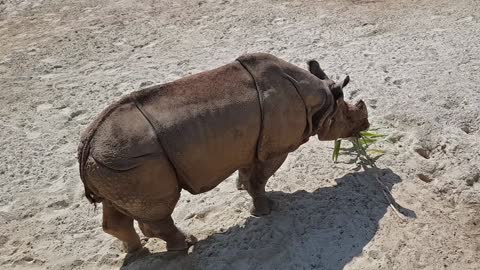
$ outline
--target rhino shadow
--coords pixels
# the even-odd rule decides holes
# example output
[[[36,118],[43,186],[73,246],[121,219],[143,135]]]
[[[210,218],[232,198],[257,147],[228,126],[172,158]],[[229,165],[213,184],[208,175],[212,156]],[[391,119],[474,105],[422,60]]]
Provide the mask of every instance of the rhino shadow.
[[[379,227],[379,221],[385,214],[389,206],[372,172],[367,171],[348,174],[336,180],[337,186],[319,188],[313,192],[299,191],[292,193],[286,193],[277,191],[269,193],[269,197],[277,201],[278,205],[270,215],[263,217],[249,217],[244,224],[232,227],[222,233],[214,234],[198,242],[189,256],[172,256],[165,252],[151,254],[145,258],[133,262],[123,269],[206,269],[210,270],[223,269],[241,270],[250,269],[327,269],[332,270],[343,269],[352,259],[361,254],[363,249],[375,235]],[[395,183],[402,181],[400,177],[387,168],[381,171],[381,180],[390,191]],[[409,217],[415,217],[415,213],[401,206],[399,210]]]

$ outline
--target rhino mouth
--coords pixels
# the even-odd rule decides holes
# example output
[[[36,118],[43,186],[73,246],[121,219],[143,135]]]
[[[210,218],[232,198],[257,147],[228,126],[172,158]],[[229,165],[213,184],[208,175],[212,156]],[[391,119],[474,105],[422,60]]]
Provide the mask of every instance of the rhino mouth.
[[[355,133],[359,135],[357,136],[361,136],[360,132],[368,130],[370,126],[370,124],[368,121],[361,126],[359,128]]]
[[[352,138],[360,138],[362,137],[361,132],[364,131],[368,130],[369,126],[370,125],[365,125],[365,126],[355,131],[351,137]]]

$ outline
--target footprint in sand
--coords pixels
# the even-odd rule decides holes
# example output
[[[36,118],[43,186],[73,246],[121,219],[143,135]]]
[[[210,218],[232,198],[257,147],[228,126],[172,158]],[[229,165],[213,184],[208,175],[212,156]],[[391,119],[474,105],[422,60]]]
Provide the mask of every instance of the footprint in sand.
[[[61,200],[54,202],[48,205],[47,207],[52,209],[57,210],[63,209],[69,207],[70,203],[65,200]]]

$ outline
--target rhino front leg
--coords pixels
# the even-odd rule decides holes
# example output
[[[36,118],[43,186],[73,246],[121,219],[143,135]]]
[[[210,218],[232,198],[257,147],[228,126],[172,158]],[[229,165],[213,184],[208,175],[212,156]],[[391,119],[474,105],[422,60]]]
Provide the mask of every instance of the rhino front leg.
[[[250,211],[252,215],[257,216],[267,215],[271,212],[274,202],[265,195],[265,186],[268,180],[284,162],[288,154],[280,156],[264,162],[258,162],[248,168],[243,168],[239,170],[239,176],[237,180],[237,188],[239,183],[245,185],[247,191],[254,201]]]

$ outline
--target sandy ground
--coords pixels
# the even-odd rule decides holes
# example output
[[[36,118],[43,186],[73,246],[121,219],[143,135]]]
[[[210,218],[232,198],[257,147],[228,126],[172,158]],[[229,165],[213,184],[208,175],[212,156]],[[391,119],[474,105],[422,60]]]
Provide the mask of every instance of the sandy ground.
[[[76,151],[80,132],[110,102],[145,85],[165,82],[229,62],[245,52],[269,52],[304,67],[307,59],[316,58],[332,77],[350,74],[352,81],[345,91],[350,100],[364,99],[368,105],[373,125],[389,137],[377,146],[387,153],[376,162],[384,171],[382,179],[410,219],[404,222],[393,213],[371,173],[356,171],[351,156],[342,156],[336,165],[331,160],[332,142],[321,143],[314,138],[291,155],[267,186],[271,197],[279,201],[278,209],[266,218],[253,218],[248,213],[250,202],[248,195],[235,189],[233,176],[209,193],[193,196],[184,191],[174,214],[177,224],[200,239],[187,256],[166,254],[164,242],[153,239],[146,243],[151,255],[127,265],[125,269],[480,269],[480,2],[475,0],[447,1],[409,0],[241,1],[237,0],[151,1],[116,0],[112,1],[45,1],[0,0],[0,269],[119,269],[125,259],[119,242],[101,231],[101,209],[95,211],[83,196],[83,187],[79,178]]]

